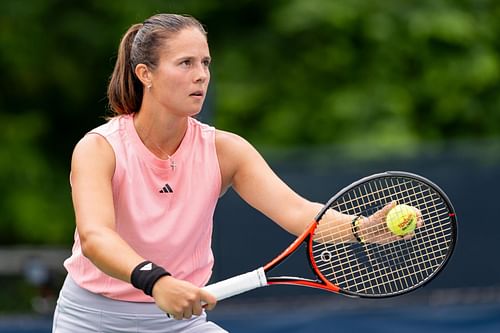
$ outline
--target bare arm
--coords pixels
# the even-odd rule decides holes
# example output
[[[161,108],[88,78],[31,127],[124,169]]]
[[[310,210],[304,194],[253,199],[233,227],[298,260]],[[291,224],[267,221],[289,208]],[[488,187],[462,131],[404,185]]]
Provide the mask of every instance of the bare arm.
[[[112,149],[103,137],[96,135],[86,135],[77,145],[73,153],[71,168],[72,195],[78,233],[81,241],[83,254],[88,258],[101,270],[107,274],[124,281],[130,282],[130,274],[134,267],[145,259],[133,251],[115,231],[115,220],[113,204],[111,181],[115,166],[115,158]]]
[[[236,192],[248,203],[274,221],[287,231],[295,235],[300,235],[313,220],[323,206],[322,204],[309,201],[297,194],[276,175],[262,157],[251,144],[236,135],[218,130],[217,137],[217,150],[222,173],[223,187],[233,186]],[[338,236],[350,241],[356,241],[352,235],[350,225],[352,218],[333,211],[327,215],[338,231]]]
[[[104,138],[98,135],[91,134],[84,137],[76,146],[73,154],[71,179],[72,187],[72,195],[75,212],[78,233],[81,241],[83,254],[97,267],[105,273],[122,281],[129,282],[132,270],[140,263],[147,260],[138,254],[120,237],[115,228],[114,206],[112,192],[112,179],[115,168],[115,157],[112,148]],[[166,276],[159,279],[155,284],[153,290],[153,297],[160,308],[178,318],[190,318],[192,314],[201,315],[201,302],[206,303],[208,309],[214,308],[216,300],[213,296],[201,289],[187,282],[178,280],[173,277]]]
[[[247,202],[289,232],[295,235],[300,235],[313,220],[322,208],[323,204],[308,201],[293,191],[275,174],[257,151],[246,141],[237,135],[221,131],[217,131],[217,149],[223,180],[223,190],[230,186]],[[385,218],[390,209],[395,206],[397,202],[392,202],[370,216],[361,216],[347,215],[331,209],[326,212],[319,223],[315,233],[315,240],[322,242],[355,242],[359,240],[370,243],[387,243],[402,239],[392,234],[385,225]],[[414,233],[405,235],[404,239],[409,239],[413,237]],[[417,227],[423,224],[420,214]]]

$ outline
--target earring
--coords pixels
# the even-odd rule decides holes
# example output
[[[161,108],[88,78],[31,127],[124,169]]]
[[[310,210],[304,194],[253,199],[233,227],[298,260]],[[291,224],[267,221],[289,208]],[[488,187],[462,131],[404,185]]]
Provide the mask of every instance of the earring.
[[[150,83],[149,85],[147,85],[148,90],[150,90],[152,86]]]

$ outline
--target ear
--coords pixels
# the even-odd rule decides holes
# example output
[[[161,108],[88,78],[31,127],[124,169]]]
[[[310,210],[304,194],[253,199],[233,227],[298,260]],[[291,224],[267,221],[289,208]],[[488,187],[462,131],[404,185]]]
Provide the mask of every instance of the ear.
[[[152,83],[151,80],[151,73],[146,65],[141,63],[141,64],[136,65],[135,69],[135,73],[138,78],[143,84],[146,87],[150,87]]]

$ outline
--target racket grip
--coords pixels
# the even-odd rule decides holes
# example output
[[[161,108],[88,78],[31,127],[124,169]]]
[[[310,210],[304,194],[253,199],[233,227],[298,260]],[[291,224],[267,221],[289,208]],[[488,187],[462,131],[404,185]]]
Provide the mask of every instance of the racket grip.
[[[253,271],[246,273],[212,284],[205,286],[203,289],[215,296],[218,301],[258,288],[263,286],[267,286],[267,279],[265,275],[264,268],[262,267]]]

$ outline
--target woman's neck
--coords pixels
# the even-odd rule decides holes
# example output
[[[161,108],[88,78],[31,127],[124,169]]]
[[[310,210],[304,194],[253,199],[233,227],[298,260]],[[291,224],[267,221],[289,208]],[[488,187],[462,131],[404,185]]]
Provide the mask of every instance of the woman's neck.
[[[137,133],[145,146],[160,159],[169,159],[171,155],[173,155],[181,143],[187,129],[188,119],[187,117],[172,116],[171,114],[155,112],[149,112],[146,110],[141,109],[134,117],[134,125]]]

